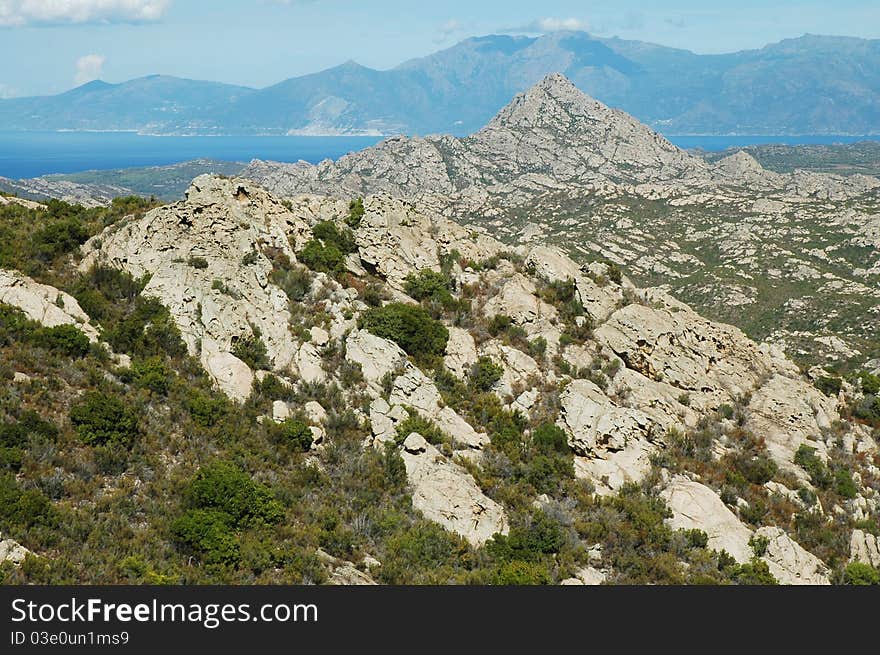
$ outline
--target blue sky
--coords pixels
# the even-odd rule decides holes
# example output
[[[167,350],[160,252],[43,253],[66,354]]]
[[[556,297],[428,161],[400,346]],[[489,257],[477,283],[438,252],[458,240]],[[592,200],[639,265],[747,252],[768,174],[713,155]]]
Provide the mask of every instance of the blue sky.
[[[880,1],[742,0],[737,1],[667,0],[661,3],[626,0],[561,1],[547,0],[541,2],[452,0],[430,3],[409,0],[0,0],[0,97],[56,93],[97,77],[112,82],[157,73],[262,87],[293,76],[317,71],[352,59],[374,68],[389,68],[409,58],[426,55],[469,36],[503,32],[540,33],[562,28],[579,28],[598,35],[644,40],[707,54],[747,49],[806,33],[880,38]]]

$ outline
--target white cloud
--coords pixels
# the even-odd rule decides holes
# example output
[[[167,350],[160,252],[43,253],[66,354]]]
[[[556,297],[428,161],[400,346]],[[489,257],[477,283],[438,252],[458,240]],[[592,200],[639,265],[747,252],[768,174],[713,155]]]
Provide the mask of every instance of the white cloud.
[[[0,27],[11,27],[33,25],[47,25],[101,23],[135,23],[156,21],[162,18],[172,0],[0,0]]]
[[[7,85],[0,83],[0,99],[7,99],[16,97],[18,94],[17,90]]]
[[[446,42],[456,35],[464,31],[464,25],[459,20],[451,19],[439,27],[437,36],[434,38],[434,42],[439,44]]]
[[[534,20],[527,24],[516,27],[503,30],[503,32],[510,33],[542,34],[560,31],[585,31],[589,29],[588,23],[580,19],[571,17],[567,18],[560,18],[546,17]]]
[[[79,58],[76,63],[76,67],[75,84],[80,85],[100,78],[103,73],[103,69],[106,59],[103,55],[94,54],[90,54]]]

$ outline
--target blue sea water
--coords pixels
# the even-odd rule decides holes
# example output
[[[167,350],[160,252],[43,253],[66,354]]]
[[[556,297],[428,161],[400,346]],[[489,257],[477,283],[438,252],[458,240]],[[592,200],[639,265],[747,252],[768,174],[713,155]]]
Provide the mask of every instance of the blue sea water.
[[[167,165],[202,158],[246,162],[257,159],[291,162],[302,160],[315,163],[327,158],[336,159],[348,153],[369,147],[381,140],[376,137],[167,137],[143,136],[131,133],[55,132],[19,133],[0,133],[0,176],[17,179],[56,173],[74,173],[83,171]],[[672,142],[682,148],[701,148],[711,151],[766,143],[805,144],[851,143],[866,139],[880,140],[878,136],[824,136],[669,136]]]
[[[15,179],[27,178],[56,173],[74,173],[90,170],[100,170],[168,165],[203,158],[246,163],[253,159],[293,162],[301,160],[316,163],[326,158],[337,159],[345,154],[372,146],[381,139],[374,137],[156,137],[123,132],[20,132],[16,133],[0,133],[0,176]]]

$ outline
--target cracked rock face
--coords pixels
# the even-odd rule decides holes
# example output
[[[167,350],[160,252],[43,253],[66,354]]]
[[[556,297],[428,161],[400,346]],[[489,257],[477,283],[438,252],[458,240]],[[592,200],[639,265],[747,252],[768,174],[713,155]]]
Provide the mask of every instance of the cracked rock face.
[[[232,399],[243,400],[249,395],[252,376],[246,365],[232,355],[235,342],[253,337],[258,329],[276,370],[291,367],[298,351],[289,331],[288,299],[282,290],[268,281],[272,266],[264,251],[269,247],[295,260],[288,238],[290,234],[302,229],[305,223],[261,189],[250,183],[203,175],[194,181],[184,201],[151,211],[142,219],[115,226],[84,246],[87,255],[80,266],[85,270],[97,263],[126,270],[136,277],[151,276],[143,294],[160,299],[167,306],[191,354],[198,356],[213,379]],[[216,280],[223,282],[223,290],[217,289]],[[205,262],[205,266],[193,266],[195,261]]]
[[[413,489],[413,506],[427,518],[462,536],[475,546],[480,546],[497,533],[507,534],[509,529],[506,515],[502,507],[485,495],[465,469],[450,461],[418,434],[413,434],[406,439],[401,455],[406,466],[408,480]]]

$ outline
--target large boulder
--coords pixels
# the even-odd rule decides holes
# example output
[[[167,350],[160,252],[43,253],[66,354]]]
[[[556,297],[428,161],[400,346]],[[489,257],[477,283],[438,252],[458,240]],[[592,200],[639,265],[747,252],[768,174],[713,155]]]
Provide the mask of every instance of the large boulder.
[[[45,327],[55,327],[63,325],[71,325],[80,329],[93,343],[98,340],[98,331],[89,323],[90,319],[73,297],[51,286],[38,283],[32,279],[17,272],[0,269],[0,303],[18,308],[30,319],[39,323]]]
[[[19,566],[31,552],[12,539],[3,539],[0,533],[0,565],[8,562],[15,566]]]
[[[853,531],[850,544],[851,557],[851,561],[865,563],[880,569],[880,540],[873,534],[858,529]]]
[[[673,515],[667,522],[674,529],[695,529],[704,531],[709,536],[708,547],[714,550],[725,551],[739,562],[744,563],[750,560],[754,553],[749,543],[753,532],[729,509],[712,489],[682,476],[677,476],[671,480],[667,487],[661,493],[661,497],[665,500]]]
[[[346,357],[349,361],[360,365],[363,375],[374,397],[378,396],[382,389],[382,382],[386,375],[396,373],[405,368],[408,363],[407,355],[397,344],[389,340],[376,336],[364,330],[351,332],[346,341]]]
[[[767,562],[770,571],[779,582],[784,585],[829,585],[828,568],[820,559],[808,552],[795,542],[791,537],[778,527],[762,527],[755,532],[755,537],[767,540],[766,552],[762,558]]]
[[[445,353],[444,362],[447,369],[459,378],[464,378],[477,361],[478,357],[474,338],[467,330],[457,327],[448,327],[449,337]]]
[[[401,453],[406,467],[408,479],[413,491],[413,506],[427,518],[458,534],[478,548],[498,533],[506,535],[509,529],[506,515],[502,507],[483,493],[466,470],[445,457],[422,437],[414,433],[405,439]]]

